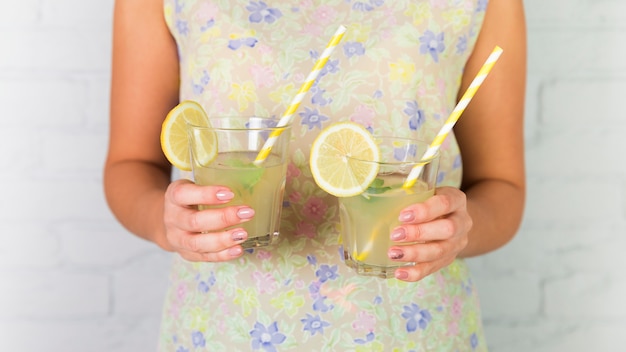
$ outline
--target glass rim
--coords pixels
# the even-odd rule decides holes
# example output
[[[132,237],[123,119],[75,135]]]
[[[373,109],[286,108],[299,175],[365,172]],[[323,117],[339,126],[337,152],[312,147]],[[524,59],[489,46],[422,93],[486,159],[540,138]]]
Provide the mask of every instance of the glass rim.
[[[252,127],[253,128],[245,127],[229,127],[209,126],[205,126],[197,125],[189,122],[185,122],[188,129],[201,130],[212,130],[235,131],[264,131],[283,130],[288,129],[292,127],[292,120],[290,122],[282,126],[274,126]],[[280,121],[279,118],[263,116],[251,115],[246,116],[218,116],[209,118],[209,123],[213,120],[233,120],[248,121],[251,119],[257,119],[260,121],[269,121],[276,122],[277,125]]]
[[[375,163],[384,166],[384,165],[389,166],[417,165],[426,165],[430,164],[440,157],[440,152],[438,149],[435,154],[429,158],[423,159],[423,155],[419,160],[409,161],[380,161],[368,160],[360,158],[347,155],[345,157],[349,159],[361,162],[368,163]],[[430,144],[423,140],[415,138],[407,137],[386,136],[374,136],[374,140],[376,140],[378,145],[380,145],[380,139],[386,139],[397,140],[409,142],[422,146],[426,146],[424,154],[430,145]]]

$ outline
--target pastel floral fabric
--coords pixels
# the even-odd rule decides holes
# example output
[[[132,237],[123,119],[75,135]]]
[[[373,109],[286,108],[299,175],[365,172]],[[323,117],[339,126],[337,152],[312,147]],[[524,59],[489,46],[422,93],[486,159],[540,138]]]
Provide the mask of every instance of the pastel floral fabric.
[[[302,0],[296,1],[164,0],[165,19],[180,51],[180,98],[199,101],[211,116],[249,114],[281,116],[340,23],[349,29],[308,94],[295,117],[279,243],[271,247],[249,251],[240,259],[225,263],[189,263],[175,255],[163,315],[159,351],[356,351],[486,351],[477,294],[466,264],[460,260],[417,283],[358,276],[344,265],[339,237],[337,200],[314,185],[308,163],[310,145],[321,129],[336,121],[358,122],[375,135],[393,135],[431,140],[454,107],[465,62],[471,53],[487,7],[487,0]],[[443,144],[438,184],[459,187],[462,164],[457,144],[452,134]]]

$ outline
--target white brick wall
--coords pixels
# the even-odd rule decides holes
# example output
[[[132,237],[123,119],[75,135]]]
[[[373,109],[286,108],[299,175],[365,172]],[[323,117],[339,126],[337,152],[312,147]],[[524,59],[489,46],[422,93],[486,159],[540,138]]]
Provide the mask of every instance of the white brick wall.
[[[0,148],[4,153],[0,187],[0,351],[38,351],[125,352],[154,350],[169,256],[125,232],[110,215],[102,194],[101,169],[106,149],[112,6],[113,0],[0,0]],[[622,252],[626,246],[626,119],[620,108],[626,88],[626,31],[626,3],[622,0],[526,0],[529,35],[529,70],[526,130],[529,191],[528,206],[521,232],[506,248],[471,262],[482,297],[486,329],[492,352],[542,352],[619,351],[626,343],[626,276]]]
[[[503,250],[471,261],[481,294],[488,337],[493,352],[523,351],[546,352],[585,351],[622,351],[626,342],[626,305],[622,302],[626,296],[626,277],[622,252],[626,245],[626,168],[623,155],[626,150],[626,119],[620,108],[624,98],[620,94],[626,91],[626,35],[623,24],[626,19],[626,2],[619,0],[526,0],[529,35],[529,75],[526,130],[529,195],[522,232]]]

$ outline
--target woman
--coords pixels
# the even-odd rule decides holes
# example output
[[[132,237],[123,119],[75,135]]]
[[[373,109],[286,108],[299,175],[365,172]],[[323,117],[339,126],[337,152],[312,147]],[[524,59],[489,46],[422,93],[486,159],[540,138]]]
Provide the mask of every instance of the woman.
[[[526,59],[524,14],[522,0],[465,0],[398,1],[370,0],[294,1],[287,5],[259,1],[139,0],[115,2],[110,145],[105,170],[105,190],[111,210],[129,231],[175,254],[159,343],[161,351],[278,349],[301,348],[308,350],[422,350],[455,351],[486,350],[476,291],[463,258],[481,255],[501,247],[515,235],[522,216],[525,188],[522,133]],[[338,221],[336,200],[314,186],[306,161],[311,142],[322,127],[336,121],[353,120],[379,135],[391,133],[431,140],[496,44],[505,52],[442,147],[438,188],[431,200],[405,208],[399,216],[404,223],[390,235],[394,241],[426,243],[390,248],[389,257],[418,264],[397,270],[395,279],[386,280],[357,276],[341,262],[336,226]],[[349,29],[296,116],[279,244],[263,249],[244,251],[239,244],[245,239],[224,229],[254,216],[254,209],[235,207],[198,211],[196,204],[216,204],[228,199],[228,190],[211,186],[200,187],[183,178],[171,182],[171,168],[160,150],[159,133],[164,116],[181,100],[199,101],[210,115],[249,114],[280,115],[339,24]]]

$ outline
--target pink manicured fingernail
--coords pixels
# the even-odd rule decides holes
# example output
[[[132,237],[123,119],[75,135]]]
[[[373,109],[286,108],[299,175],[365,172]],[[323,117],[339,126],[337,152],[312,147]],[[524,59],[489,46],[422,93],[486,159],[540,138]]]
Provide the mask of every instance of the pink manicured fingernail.
[[[414,220],[415,218],[414,213],[410,211],[405,211],[400,213],[398,220],[402,222],[409,222]]]
[[[234,193],[230,191],[223,190],[216,192],[216,197],[218,200],[225,201],[232,200],[234,197]]]
[[[228,249],[228,254],[234,257],[241,255],[242,251],[243,251],[242,247],[238,246],[236,247],[235,247]]]
[[[247,239],[247,234],[245,231],[241,230],[237,231],[236,231],[231,234],[231,237],[233,241],[238,242],[243,241]]]
[[[254,216],[255,212],[253,209],[249,208],[242,208],[237,211],[237,215],[240,219],[244,220],[252,218]]]
[[[408,278],[408,273],[405,271],[395,271],[395,275],[394,273],[396,279],[404,280]]]
[[[406,237],[406,232],[404,228],[397,228],[393,230],[390,236],[391,240],[394,241],[400,241],[405,239]]]
[[[404,252],[398,249],[390,249],[388,252],[388,254],[389,258],[397,260],[398,259],[402,259],[404,256]]]

